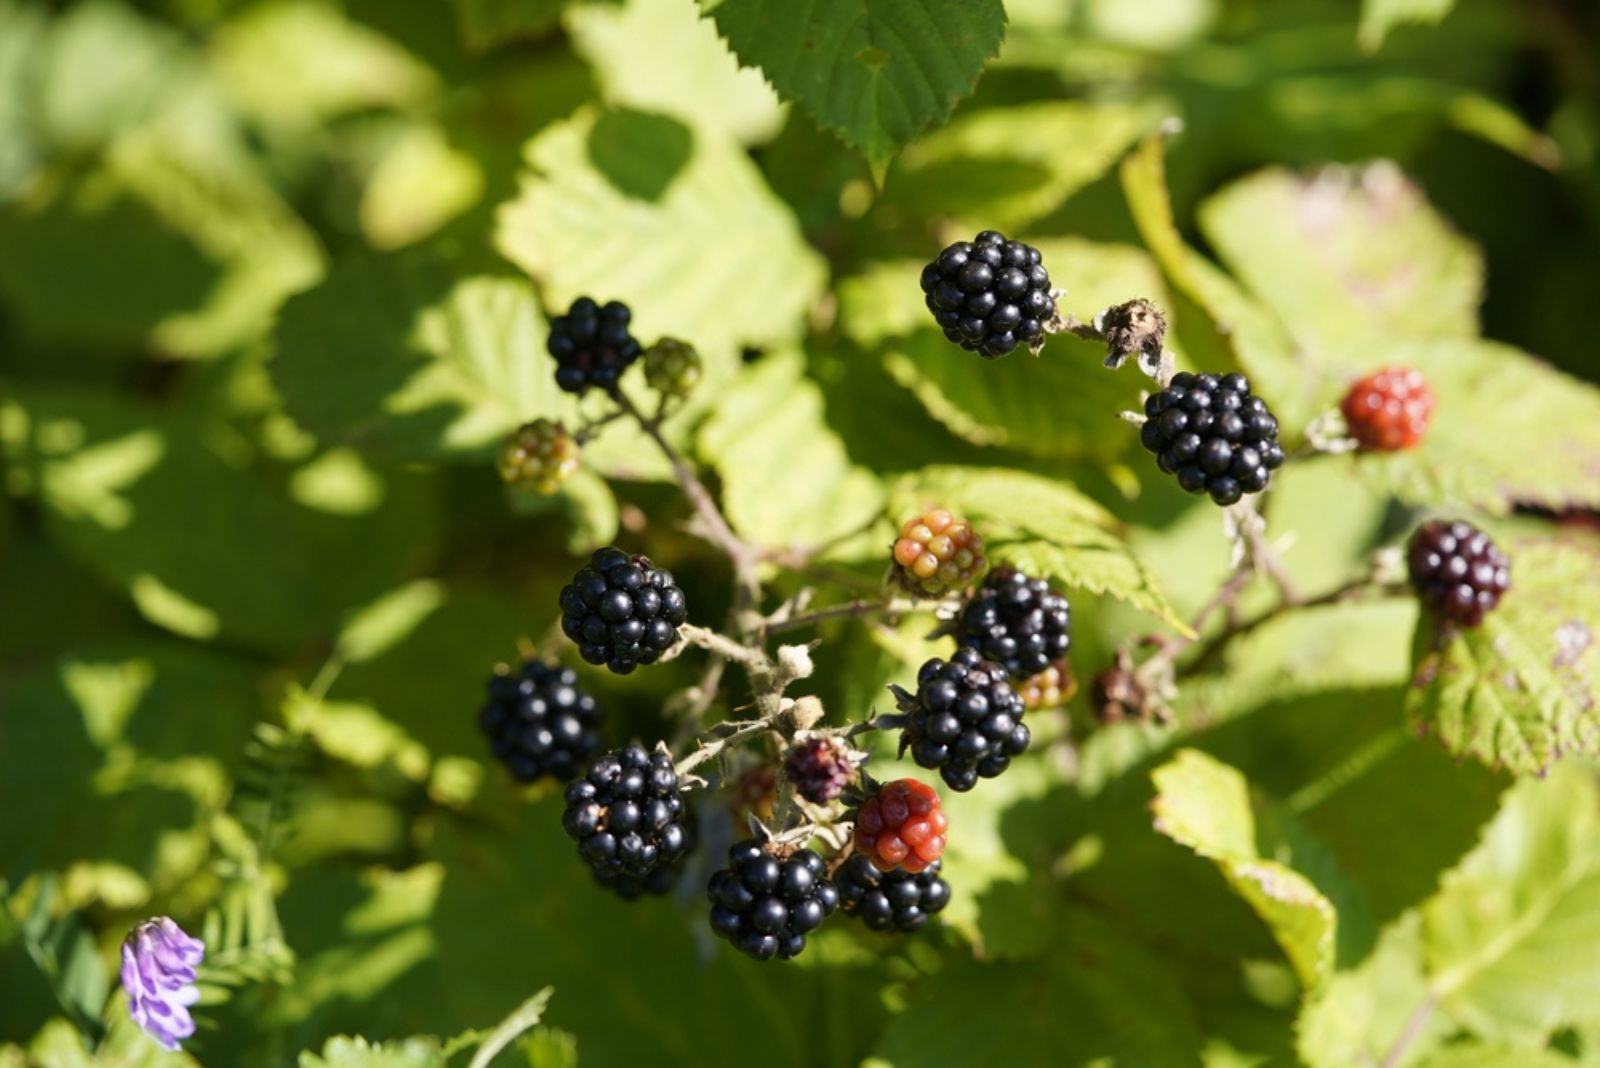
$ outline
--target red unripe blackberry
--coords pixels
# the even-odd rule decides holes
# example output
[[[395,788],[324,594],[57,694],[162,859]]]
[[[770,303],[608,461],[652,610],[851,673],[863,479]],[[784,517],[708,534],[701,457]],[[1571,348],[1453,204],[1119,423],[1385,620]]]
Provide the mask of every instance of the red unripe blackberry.
[[[885,932],[913,932],[925,926],[930,916],[940,911],[948,904],[951,895],[949,885],[937,875],[942,862],[933,860],[920,874],[897,869],[882,872],[860,853],[850,856],[833,877],[841,897],[843,913],[861,919],[870,930]]]
[[[624,303],[613,301],[601,306],[586,295],[574,301],[565,315],[558,316],[551,321],[547,347],[557,364],[556,381],[560,389],[580,395],[592,386],[608,390],[616,386],[622,374],[641,354],[642,348],[629,332],[631,311]]]
[[[833,737],[820,737],[801,742],[790,749],[785,761],[785,771],[796,792],[804,799],[814,804],[824,804],[836,798],[855,777],[855,771],[844,744]]]
[[[1468,627],[1479,626],[1487,612],[1493,609],[1510,587],[1510,562],[1486,534],[1466,522],[1434,520],[1423,523],[1414,533],[1407,548],[1410,581],[1422,601],[1448,619]]]
[[[756,960],[792,959],[804,949],[807,934],[816,929],[839,906],[839,891],[827,876],[822,856],[804,848],[783,859],[774,855],[759,840],[752,839],[736,843],[729,851],[729,866],[712,874],[706,893],[711,902],[710,923],[713,931]]]
[[[545,418],[539,418],[520,427],[508,436],[501,450],[498,466],[502,479],[510,485],[531,487],[541,494],[552,494],[579,468],[581,447],[577,439],[559,423]]]
[[[987,568],[983,539],[966,520],[957,518],[942,508],[905,521],[893,549],[893,574],[901,587],[916,596],[935,597],[970,586]]]
[[[881,871],[901,868],[914,874],[924,870],[941,856],[946,844],[948,821],[941,809],[939,797],[932,787],[913,779],[901,779],[886,784],[875,795],[864,802],[856,813],[854,839],[855,849]]]
[[[1435,399],[1421,371],[1400,367],[1393,367],[1378,371],[1359,380],[1352,385],[1340,404],[1350,433],[1364,451],[1398,451],[1415,447],[1423,438],[1435,406]]]
[[[646,556],[631,556],[612,546],[596,551],[589,562],[560,593],[561,625],[565,634],[578,645],[579,654],[589,664],[604,665],[615,674],[627,674],[640,664],[652,664],[674,643],[687,615],[685,598],[669,571],[654,567]]]
[[[1042,264],[1040,250],[991,230],[979,233],[971,242],[958,242],[947,247],[923,270],[920,281],[926,305],[949,340],[988,359],[1000,358],[1022,345],[1037,353],[1043,345],[1047,327],[1057,314],[1049,276]]]

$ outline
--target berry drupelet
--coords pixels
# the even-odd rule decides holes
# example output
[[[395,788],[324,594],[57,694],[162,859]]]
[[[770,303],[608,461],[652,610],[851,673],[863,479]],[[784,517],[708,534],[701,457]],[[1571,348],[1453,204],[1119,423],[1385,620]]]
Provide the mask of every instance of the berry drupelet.
[[[1174,375],[1168,387],[1150,396],[1145,403],[1146,420],[1141,431],[1141,444],[1155,456],[1162,471],[1175,475],[1180,486],[1189,493],[1207,493],[1220,505],[1232,505],[1244,495],[1266,489],[1271,472],[1283,464],[1284,452],[1277,440],[1278,424],[1263,401],[1251,393],[1248,380],[1241,374],[1216,375],[1181,372]]]
[[[582,778],[566,787],[563,828],[578,843],[580,855],[590,864],[597,881],[629,897],[656,886],[657,873],[670,868],[689,850],[691,835],[685,819],[686,811],[671,757],[663,752],[650,753],[637,744],[600,756]]]
[[[1051,589],[1044,579],[1033,579],[1016,569],[1003,567],[992,570],[956,620],[956,636],[960,645],[977,650],[984,658],[1002,665],[1013,679],[1029,679],[1065,656],[1070,646],[1070,605],[1065,597]]]
[[[799,795],[813,804],[825,804],[835,799],[855,777],[855,770],[844,744],[832,737],[819,737],[797,743],[789,751],[785,761],[785,773]]]
[[[1378,371],[1359,380],[1352,385],[1341,402],[1341,409],[1350,433],[1363,451],[1399,451],[1415,447],[1423,438],[1435,406],[1435,399],[1421,371],[1394,366]]]
[[[936,509],[906,521],[893,548],[893,575],[901,587],[916,597],[938,597],[950,592],[965,589],[981,575],[987,567],[983,539],[966,520],[960,519],[943,509]]]
[[[528,783],[547,775],[564,782],[572,779],[599,748],[601,716],[594,698],[582,690],[576,673],[571,668],[530,659],[515,674],[502,665],[488,681],[488,700],[480,712],[480,726],[494,754],[517,780]]]
[[[1023,699],[1010,684],[1008,672],[1000,665],[983,659],[976,650],[964,647],[947,661],[935,658],[926,662],[918,672],[918,688],[914,695],[895,688],[896,698],[908,718],[901,739],[901,751],[909,748],[913,759],[922,767],[938,770],[948,787],[959,792],[971,790],[980,778],[993,778],[1006,771],[1012,758],[1025,752],[1030,740],[1029,730],[1022,722],[1025,711]]]
[[[588,663],[605,666],[615,674],[627,674],[640,664],[652,664],[677,640],[678,628],[687,618],[685,598],[667,570],[655,568],[645,556],[631,556],[612,546],[595,551],[589,564],[580,570],[560,594],[561,624],[564,633],[578,645],[580,655]]]
[[[706,890],[711,903],[710,922],[713,931],[756,960],[791,959],[804,950],[807,934],[817,928],[839,905],[839,892],[827,877],[822,856],[803,849],[784,859],[771,855],[759,840],[751,839],[736,843],[729,851],[729,866],[713,874]]]
[[[925,926],[930,916],[942,910],[950,900],[950,887],[938,874],[942,862],[933,860],[923,871],[915,874],[899,869],[882,872],[861,854],[849,857],[833,877],[840,894],[842,911],[847,915],[861,919],[869,929],[882,932],[913,932]]]
[[[1414,533],[1408,547],[1409,580],[1422,601],[1448,619],[1468,627],[1478,626],[1510,588],[1510,562],[1486,534],[1466,522],[1436,520],[1423,523]]]
[[[855,813],[854,847],[879,870],[887,871],[898,867],[913,874],[923,871],[940,858],[945,847],[949,821],[942,811],[939,797],[932,787],[913,779],[900,779],[883,785],[876,794],[866,799]]]
[[[928,308],[949,340],[990,360],[1002,357],[1021,345],[1037,353],[1043,344],[1048,326],[1056,319],[1056,309],[1049,276],[1042,264],[1040,250],[991,230],[979,233],[971,242],[957,242],[944,249],[922,272],[921,285]]]
[[[551,321],[547,347],[557,364],[556,381],[559,387],[568,392],[581,394],[594,386],[608,391],[616,386],[622,374],[641,354],[642,348],[629,332],[631,311],[624,303],[613,301],[601,306],[585,295],[574,301],[565,315],[558,316]]]

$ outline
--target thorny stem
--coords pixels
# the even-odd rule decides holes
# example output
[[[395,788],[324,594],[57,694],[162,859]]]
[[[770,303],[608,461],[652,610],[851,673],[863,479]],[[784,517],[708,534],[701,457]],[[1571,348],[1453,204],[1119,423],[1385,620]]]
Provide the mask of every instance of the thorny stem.
[[[740,643],[718,632],[692,624],[686,623],[680,626],[679,633],[689,643],[711,652],[724,661],[731,660],[747,667],[766,666],[766,657],[758,648]]]
[[[775,729],[774,720],[765,717],[756,720],[742,721],[726,721],[707,732],[707,737],[700,739],[698,747],[675,764],[675,772],[681,777],[702,764],[716,757],[731,745],[744,740]]]

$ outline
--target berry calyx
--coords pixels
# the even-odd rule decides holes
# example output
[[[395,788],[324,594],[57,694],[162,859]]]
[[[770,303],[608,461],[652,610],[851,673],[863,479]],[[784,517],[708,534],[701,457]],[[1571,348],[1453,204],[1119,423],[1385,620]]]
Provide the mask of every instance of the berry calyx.
[[[1025,679],[1016,687],[1027,711],[1060,708],[1077,692],[1077,684],[1070,667],[1065,660],[1050,663],[1044,670]]]
[[[479,723],[493,753],[517,780],[529,783],[547,775],[563,782],[572,779],[599,748],[601,715],[594,699],[583,690],[573,669],[539,660],[529,660],[515,674],[502,664],[488,682],[489,699],[480,712]]]
[[[1091,688],[1091,706],[1097,722],[1104,727],[1127,720],[1143,719],[1151,710],[1152,696],[1130,663],[1119,662],[1108,668],[1096,677]]]
[[[563,828],[578,844],[580,854],[593,870],[596,881],[628,897],[660,885],[658,874],[686,855],[692,840],[685,818],[686,810],[671,757],[666,752],[647,752],[642,746],[632,745],[603,755],[592,764],[583,777],[566,787]]]
[[[503,480],[512,486],[529,487],[544,495],[553,494],[579,468],[581,447],[578,440],[560,423],[540,417],[520,427],[509,435],[505,441],[498,460],[498,470]]]
[[[920,281],[926,304],[947,339],[990,360],[1002,357],[1021,345],[1037,354],[1044,345],[1047,328],[1056,321],[1057,312],[1049,275],[1042,264],[1040,250],[1018,241],[1009,240],[994,230],[981,231],[971,242],[957,242],[944,249],[922,272]]]
[[[856,813],[854,843],[856,850],[881,871],[901,868],[914,874],[925,870],[941,856],[946,844],[948,821],[941,809],[939,797],[932,787],[913,779],[901,779],[886,784],[862,804]]]
[[[1422,601],[1446,618],[1464,626],[1477,627],[1510,588],[1510,561],[1484,532],[1465,522],[1433,520],[1423,523],[1413,534],[1408,547],[1409,580]]]
[[[674,338],[661,338],[643,353],[646,382],[650,388],[665,396],[682,398],[688,396],[702,377],[703,367],[701,356],[692,345]]]
[[[944,509],[934,509],[926,514],[906,520],[893,547],[893,575],[901,587],[915,596],[935,598],[970,586],[987,568],[983,539],[966,520],[957,518]]]
[[[613,546],[596,550],[587,566],[579,570],[560,595],[562,631],[576,644],[583,659],[620,675],[630,673],[637,665],[654,663],[677,639],[679,626],[687,620],[686,600],[670,572],[653,566],[647,557],[628,555]]]
[[[799,796],[814,804],[825,804],[837,798],[856,777],[855,769],[844,743],[833,737],[818,737],[797,743],[789,751],[785,761],[785,773]]]
[[[908,716],[901,738],[901,751],[910,750],[913,759],[922,767],[938,770],[948,787],[961,793],[972,789],[980,778],[994,778],[1008,769],[1011,759],[1025,751],[1030,741],[1029,729],[1021,722],[1026,711],[1022,697],[1011,687],[1005,667],[983,659],[975,649],[963,648],[947,661],[936,658],[926,662],[919,671],[916,694],[894,689],[900,707]]]
[[[632,311],[624,304],[615,300],[599,306],[591,297],[583,296],[574,301],[567,313],[551,320],[547,348],[557,365],[555,377],[558,386],[565,391],[581,395],[593,386],[608,390],[616,386],[622,374],[641,354],[642,348],[629,332]]]
[[[1161,470],[1175,476],[1180,486],[1190,494],[1208,493],[1218,505],[1231,505],[1246,495],[1266,489],[1271,472],[1282,464],[1285,454],[1277,440],[1278,424],[1262,399],[1253,395],[1246,377],[1235,372],[1221,376],[1181,372],[1174,375],[1168,387],[1150,396],[1145,403],[1146,420],[1141,431],[1141,444],[1154,455]]]
[[[1137,299],[1107,309],[1099,323],[1107,342],[1110,359],[1117,365],[1131,355],[1142,356],[1149,365],[1159,364],[1162,353],[1167,325],[1164,316],[1149,300]]]
[[[1001,664],[1013,679],[1025,679],[1044,671],[1051,663],[1064,658],[1070,646],[1070,605],[1065,597],[1052,589],[1044,579],[1033,579],[1013,568],[1002,567],[992,570],[956,620],[956,636],[960,645],[978,650],[984,658]]]
[[[1352,384],[1340,404],[1349,432],[1363,451],[1399,451],[1415,447],[1423,438],[1435,406],[1435,399],[1420,371],[1402,367],[1391,367],[1373,373]]]
[[[756,960],[791,959],[804,950],[807,934],[816,929],[839,906],[839,891],[827,876],[822,856],[804,848],[781,860],[756,838],[740,842],[729,848],[729,866],[713,874],[706,890],[711,903],[710,924],[713,931]]]
[[[852,854],[833,876],[840,894],[842,910],[845,914],[862,920],[869,929],[882,932],[913,932],[925,926],[929,918],[943,909],[949,902],[951,894],[949,886],[938,874],[942,862],[933,860],[922,872],[913,873],[900,869],[881,871],[861,854]]]

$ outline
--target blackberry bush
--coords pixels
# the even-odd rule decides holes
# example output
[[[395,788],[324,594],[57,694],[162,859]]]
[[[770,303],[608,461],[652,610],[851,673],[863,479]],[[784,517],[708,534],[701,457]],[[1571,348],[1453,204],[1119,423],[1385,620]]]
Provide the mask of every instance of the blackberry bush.
[[[804,799],[814,804],[824,804],[838,797],[855,777],[855,772],[844,743],[830,737],[819,737],[798,743],[790,749],[785,760],[785,771],[796,792]]]
[[[1408,547],[1409,580],[1422,601],[1445,617],[1464,626],[1477,627],[1510,588],[1510,561],[1484,532],[1465,522],[1433,520],[1422,524],[1413,534]]]
[[[601,306],[586,295],[574,301],[567,313],[551,320],[547,348],[557,365],[555,378],[559,387],[567,392],[582,394],[592,387],[610,390],[616,386],[622,374],[641,354],[642,348],[629,332],[632,311],[624,304],[615,300]]]
[[[939,798],[933,788],[913,779],[901,779],[886,784],[862,803],[855,813],[854,845],[856,850],[880,870],[903,869],[914,874],[922,871],[940,858],[945,847],[948,822],[942,811]]]
[[[540,418],[521,426],[506,439],[499,457],[498,468],[503,480],[512,486],[529,487],[544,495],[553,494],[579,468],[581,448],[577,439],[561,424],[548,419]]]
[[[1006,771],[1012,759],[1025,751],[1031,738],[1022,720],[1025,713],[1023,698],[1011,687],[1005,667],[983,659],[975,649],[963,648],[947,661],[934,658],[920,668],[915,695],[896,689],[896,695],[908,718],[901,737],[901,752],[909,748],[912,757],[922,768],[937,769],[947,785],[960,793],[972,789],[980,778],[992,778]]]
[[[955,517],[945,509],[936,509],[905,522],[893,547],[893,575],[901,587],[916,596],[935,597],[970,586],[987,568],[983,539],[967,521]]]
[[[1168,387],[1151,395],[1145,403],[1146,421],[1141,432],[1141,444],[1155,456],[1161,471],[1175,475],[1180,487],[1192,494],[1207,493],[1219,505],[1231,505],[1245,495],[1266,489],[1271,472],[1281,465],[1285,454],[1277,440],[1278,424],[1263,401],[1251,393],[1248,380],[1238,372],[1220,376],[1182,372],[1174,375]]]
[[[529,660],[515,674],[502,664],[488,682],[488,699],[478,719],[493,753],[519,781],[531,782],[546,775],[564,782],[572,779],[599,748],[601,715],[593,697],[584,692],[573,669],[539,660]]]
[[[1043,347],[1047,328],[1057,315],[1050,279],[1037,249],[991,230],[979,233],[971,242],[957,242],[944,249],[922,272],[921,285],[927,305],[947,339],[990,360],[1002,357],[1021,345],[1036,353]]]
[[[956,620],[956,636],[960,645],[977,650],[984,658],[1002,665],[1013,679],[1026,679],[1043,671],[1053,662],[1064,658],[1070,646],[1070,605],[1065,597],[1051,589],[1046,580],[1030,578],[1016,569],[1003,567],[992,570]]]
[[[645,556],[629,556],[613,546],[595,551],[588,566],[580,569],[560,594],[561,624],[564,633],[578,645],[580,655],[588,663],[605,666],[615,674],[627,674],[640,664],[652,664],[674,643],[687,615],[685,598],[667,570],[655,568]]]
[[[646,381],[650,388],[666,396],[683,398],[689,395],[702,376],[703,370],[702,360],[697,350],[687,343],[674,338],[662,338],[644,352],[644,364]]]
[[[642,746],[632,745],[603,755],[590,766],[584,777],[566,787],[563,828],[578,843],[579,853],[592,868],[597,881],[629,897],[657,885],[658,873],[672,866],[687,853],[692,838],[685,818],[686,810],[671,757],[666,752],[647,752]]]
[[[925,926],[930,918],[946,907],[951,897],[949,885],[938,874],[942,862],[933,860],[922,872],[913,873],[900,869],[881,871],[860,853],[849,857],[834,876],[844,914],[861,919],[869,929],[881,932],[913,932]]]
[[[729,851],[729,866],[712,874],[706,893],[711,902],[710,923],[713,931],[756,960],[792,959],[805,949],[806,936],[836,910],[840,893],[826,874],[822,856],[803,849],[782,860],[775,856],[759,841],[752,838],[735,844]]]
[[[1380,370],[1353,383],[1340,404],[1351,435],[1363,451],[1399,451],[1415,447],[1423,438],[1435,405],[1435,399],[1423,375],[1414,369],[1395,367]]]

